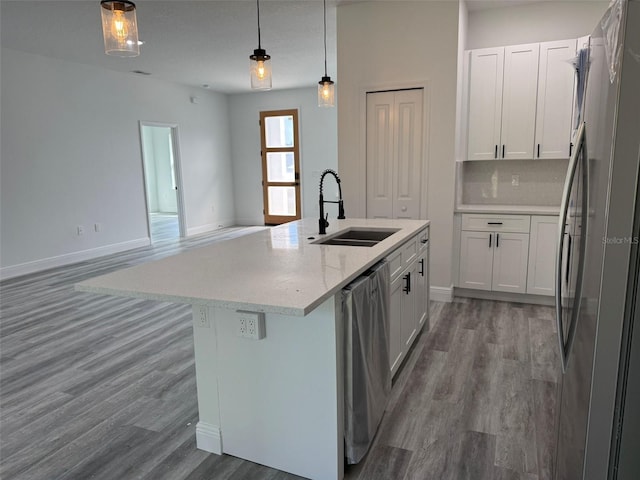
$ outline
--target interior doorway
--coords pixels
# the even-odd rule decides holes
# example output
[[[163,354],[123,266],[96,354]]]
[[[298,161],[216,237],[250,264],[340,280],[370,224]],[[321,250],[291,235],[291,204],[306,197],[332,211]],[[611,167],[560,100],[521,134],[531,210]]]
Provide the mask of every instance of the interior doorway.
[[[184,213],[179,158],[177,125],[152,122],[140,122],[140,133],[143,164],[148,230],[152,242],[174,240],[185,236]]]

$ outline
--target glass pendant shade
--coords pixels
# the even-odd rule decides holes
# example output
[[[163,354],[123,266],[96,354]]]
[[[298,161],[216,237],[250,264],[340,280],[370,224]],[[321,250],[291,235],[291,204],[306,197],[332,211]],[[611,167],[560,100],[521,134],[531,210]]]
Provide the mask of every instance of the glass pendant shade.
[[[318,107],[333,107],[335,104],[335,87],[334,83],[329,76],[323,76],[321,81],[318,84]]]
[[[105,53],[109,55],[124,57],[133,57],[140,55],[136,15],[136,8],[133,2],[126,0],[113,1],[111,0],[101,0],[101,11]]]
[[[270,57],[265,50],[259,48],[254,50],[254,54],[250,56],[251,89],[257,89],[268,90],[272,88],[272,75]]]

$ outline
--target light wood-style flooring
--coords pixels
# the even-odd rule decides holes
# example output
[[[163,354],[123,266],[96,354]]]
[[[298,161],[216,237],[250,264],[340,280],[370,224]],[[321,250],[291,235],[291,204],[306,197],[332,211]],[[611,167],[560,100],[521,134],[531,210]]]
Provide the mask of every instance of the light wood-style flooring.
[[[178,240],[180,235],[178,218],[177,214],[151,213],[150,212],[149,217],[150,232],[152,241],[154,244],[161,241],[174,241]]]
[[[99,479],[280,480],[300,478],[227,455],[218,456],[195,449],[195,426],[198,419],[190,307],[151,301],[102,296],[72,290],[75,282],[114,270],[252,232],[262,227],[221,229],[211,234],[177,240],[1,282],[0,379],[0,478],[10,480]],[[418,339],[394,383],[392,397],[373,446],[364,461],[346,469],[347,480],[551,479],[556,383],[558,377],[552,308],[478,300],[462,300],[447,304],[431,302],[432,328]]]

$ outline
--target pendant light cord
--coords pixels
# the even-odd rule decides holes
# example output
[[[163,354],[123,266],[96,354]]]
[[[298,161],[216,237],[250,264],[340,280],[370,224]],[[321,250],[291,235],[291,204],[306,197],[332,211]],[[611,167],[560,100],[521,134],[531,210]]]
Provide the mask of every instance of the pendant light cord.
[[[327,38],[326,31],[326,0],[323,0],[323,7],[324,19],[323,17],[324,23],[324,54],[325,74],[325,78],[327,75],[327,55],[326,36]]]
[[[257,13],[258,33],[258,49],[261,49],[261,45],[260,26],[260,21],[259,4],[259,0],[255,0],[257,1]]]

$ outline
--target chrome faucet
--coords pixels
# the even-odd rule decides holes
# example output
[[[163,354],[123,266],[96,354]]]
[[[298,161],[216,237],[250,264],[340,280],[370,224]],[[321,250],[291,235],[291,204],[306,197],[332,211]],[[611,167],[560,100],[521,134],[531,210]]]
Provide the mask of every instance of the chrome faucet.
[[[338,215],[337,219],[345,219],[344,209],[341,188],[341,182],[339,177],[335,171],[331,169],[327,169],[321,174],[319,186],[319,234],[326,234],[326,227],[329,226],[328,217],[328,212],[325,218],[324,209],[324,203],[338,203]],[[339,201],[325,201],[323,197],[323,184],[324,178],[328,173],[334,176],[338,185],[339,191]]]

